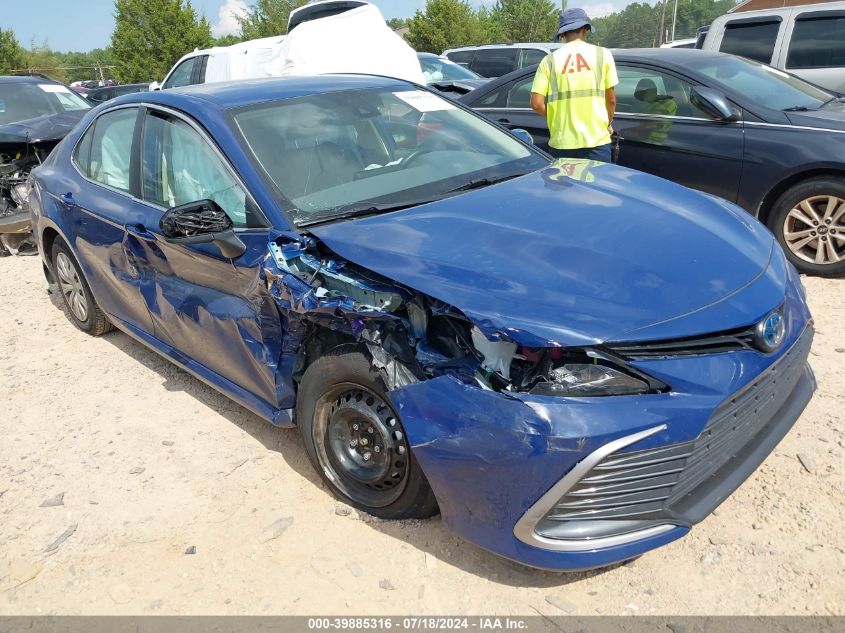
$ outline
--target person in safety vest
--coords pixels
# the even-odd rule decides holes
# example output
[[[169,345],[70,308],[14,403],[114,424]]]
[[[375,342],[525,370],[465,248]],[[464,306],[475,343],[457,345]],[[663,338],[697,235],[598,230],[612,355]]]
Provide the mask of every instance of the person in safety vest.
[[[540,63],[532,85],[531,106],[534,111],[547,118],[550,135],[551,155],[560,158],[584,158],[611,163],[611,124],[616,108],[615,86],[619,83],[613,58],[609,50],[586,43],[587,35],[592,29],[588,16],[582,8],[564,10],[560,15],[560,27],[556,36],[566,42],[560,48],[550,54]]]

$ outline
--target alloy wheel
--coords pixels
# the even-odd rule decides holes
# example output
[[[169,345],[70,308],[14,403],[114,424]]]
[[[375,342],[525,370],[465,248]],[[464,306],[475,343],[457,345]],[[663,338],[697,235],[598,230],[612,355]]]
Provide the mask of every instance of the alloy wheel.
[[[78,320],[83,323],[87,321],[89,312],[88,304],[80,277],[75,267],[68,256],[63,252],[59,252],[56,258],[56,270],[60,288],[67,306]]]
[[[794,255],[808,262],[821,265],[838,263],[845,259],[845,200],[836,196],[822,195],[806,198],[795,205],[788,213],[784,221],[783,234],[785,242]]]
[[[409,448],[402,426],[391,406],[366,387],[344,382],[332,388],[319,399],[315,407],[313,433],[318,460],[327,477],[354,503],[370,507],[386,507],[400,497],[407,483],[409,471]]]

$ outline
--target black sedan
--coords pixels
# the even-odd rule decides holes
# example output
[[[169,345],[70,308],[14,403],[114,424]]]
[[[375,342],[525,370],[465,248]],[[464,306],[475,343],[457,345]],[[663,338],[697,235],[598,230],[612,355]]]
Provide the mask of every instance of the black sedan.
[[[773,231],[790,259],[802,272],[821,275],[845,274],[845,103],[843,99],[782,71],[758,63],[725,54],[683,49],[614,50],[620,84],[616,87],[618,106],[613,125],[620,138],[619,164],[645,171],[733,201],[761,220]],[[548,149],[547,121],[530,110],[529,101],[535,67],[518,70],[467,94],[459,100],[509,129],[526,128],[540,147]]]
[[[149,82],[145,83],[126,84],[102,87],[89,91],[85,97],[97,106],[98,104],[126,94],[129,94],[148,91],[149,87]]]

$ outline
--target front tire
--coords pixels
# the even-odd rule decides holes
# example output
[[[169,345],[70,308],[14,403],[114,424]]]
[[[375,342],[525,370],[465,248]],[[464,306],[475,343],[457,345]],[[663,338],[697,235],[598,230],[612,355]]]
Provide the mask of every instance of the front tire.
[[[427,518],[437,513],[437,504],[432,491],[412,453],[401,421],[392,406],[380,376],[363,353],[352,346],[346,346],[318,359],[306,370],[299,387],[296,408],[297,421],[311,462],[334,494],[345,502],[372,515],[386,519]]]
[[[836,276],[845,273],[845,184],[833,178],[813,178],[791,188],[782,195],[774,205],[769,225],[790,261],[803,273],[821,276]]]
[[[77,328],[93,336],[99,336],[111,330],[112,326],[96,302],[76,260],[65,243],[57,238],[52,247],[52,262],[56,280],[70,319]]]

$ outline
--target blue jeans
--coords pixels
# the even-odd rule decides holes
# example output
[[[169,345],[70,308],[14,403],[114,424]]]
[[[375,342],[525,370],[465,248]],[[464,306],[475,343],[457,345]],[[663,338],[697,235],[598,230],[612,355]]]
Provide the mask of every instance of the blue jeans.
[[[591,148],[567,149],[558,149],[550,147],[549,152],[553,157],[558,158],[586,159],[610,163],[612,155],[611,148],[611,144],[607,144]]]

